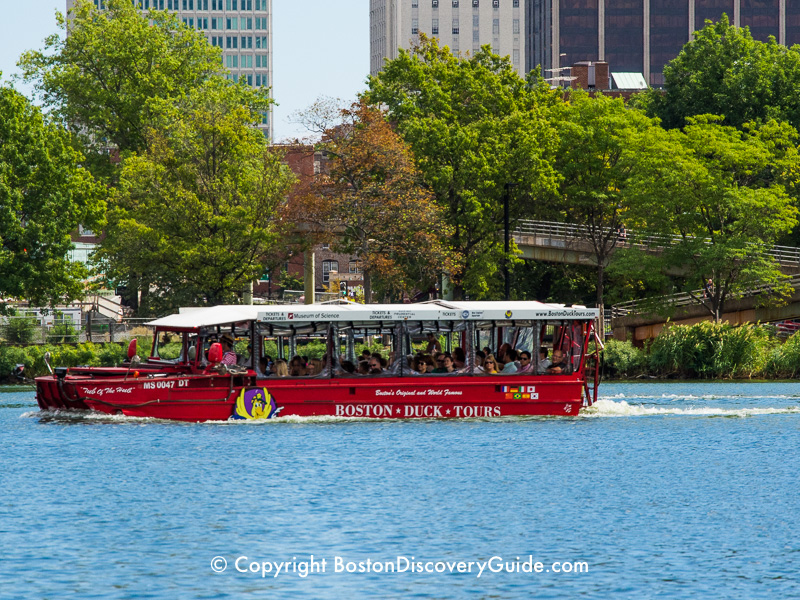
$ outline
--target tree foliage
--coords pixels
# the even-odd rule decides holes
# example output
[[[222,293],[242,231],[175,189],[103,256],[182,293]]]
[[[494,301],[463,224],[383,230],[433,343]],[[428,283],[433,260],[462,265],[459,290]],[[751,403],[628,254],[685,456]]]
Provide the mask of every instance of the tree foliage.
[[[69,261],[69,252],[72,247],[71,235],[81,224],[93,229],[101,228],[103,221],[105,191],[81,165],[82,156],[72,148],[69,135],[56,125],[45,122],[40,111],[21,95],[9,87],[0,87],[0,296],[25,298],[35,305],[53,304],[81,297],[83,293],[83,279],[87,274],[84,265]]]
[[[641,226],[664,235],[657,252],[649,261],[658,263],[662,271],[681,269],[689,273],[684,279],[685,287],[719,322],[727,300],[759,285],[772,285],[774,300],[789,290],[779,265],[768,253],[777,239],[797,224],[797,209],[786,190],[796,177],[800,163],[796,150],[797,134],[792,128],[768,124],[765,130],[742,131],[719,124],[720,118],[707,115],[689,119],[684,131],[673,130],[655,153],[668,156],[670,160],[650,162],[650,168],[639,172],[635,184],[640,199],[635,208],[635,217]],[[705,299],[695,292],[709,277],[713,282],[713,291]],[[627,263],[632,275],[637,263],[642,267],[647,261],[635,260]]]
[[[147,152],[124,161],[120,183],[109,217],[108,233],[101,246],[100,257],[109,277],[145,293],[153,286],[160,293],[149,300],[153,310],[183,305],[215,304],[234,300],[246,285],[264,272],[264,265],[280,236],[279,221],[276,216],[294,178],[278,154],[270,149],[262,134],[252,126],[262,105],[261,95],[245,87],[214,79],[177,104],[167,100],[158,103],[156,125],[146,132]]]
[[[536,199],[554,188],[555,176],[549,161],[555,149],[555,137],[545,120],[546,107],[555,97],[546,87],[520,79],[509,60],[493,55],[487,46],[467,59],[454,56],[449,49],[423,36],[420,45],[409,51],[401,50],[398,58],[387,62],[383,71],[370,80],[369,101],[387,106],[390,120],[396,123],[399,132],[410,145],[424,178],[452,228],[452,236],[448,241],[454,253],[461,257],[461,266],[449,273],[456,286],[456,295],[465,292],[474,298],[497,297],[501,288],[499,275],[505,259],[503,245],[503,199],[507,182],[515,185],[511,210],[512,224],[520,218],[533,215]]]
[[[553,208],[568,222],[582,225],[585,229],[586,241],[590,242],[596,266],[596,302],[601,308],[604,303],[605,270],[617,249],[619,236],[618,230],[625,225],[627,211],[636,200],[630,189],[629,182],[645,161],[664,159],[651,153],[652,141],[659,132],[658,124],[636,109],[627,108],[621,98],[613,99],[599,95],[593,97],[581,91],[574,91],[568,101],[553,109],[553,123],[559,134],[560,145],[554,164],[560,176],[558,189]]]
[[[664,69],[665,91],[651,89],[646,100],[650,113],[661,118],[665,128],[683,127],[687,117],[711,113],[724,116],[724,124],[740,128],[752,120],[763,124],[772,119],[787,121],[796,128],[800,128],[800,98],[796,92],[800,83],[800,47],[790,48],[777,44],[772,37],[768,42],[754,41],[747,27],[737,28],[731,24],[725,14],[716,24],[709,21]]]
[[[34,82],[43,103],[60,122],[82,138],[87,153],[98,169],[108,169],[107,149],[114,146],[123,152],[144,150],[148,143],[147,127],[153,116],[154,102],[160,99],[181,97],[221,70],[220,51],[210,46],[200,32],[188,28],[169,12],[152,10],[144,17],[131,0],[105,0],[105,11],[98,10],[91,1],[79,0],[72,9],[69,16],[57,13],[58,24],[68,35],[53,34],[46,39],[44,51],[30,51],[22,55],[19,63],[26,81]]]
[[[324,102],[304,114],[304,121],[321,128],[322,140],[317,147],[326,157],[325,167],[293,203],[294,220],[311,224],[326,232],[334,250],[357,256],[362,264],[367,302],[371,301],[373,280],[384,294],[394,298],[432,286],[439,271],[451,265],[444,241],[449,237],[449,229],[439,208],[423,184],[409,147],[393,130],[380,111],[362,100],[338,112],[333,122]]]

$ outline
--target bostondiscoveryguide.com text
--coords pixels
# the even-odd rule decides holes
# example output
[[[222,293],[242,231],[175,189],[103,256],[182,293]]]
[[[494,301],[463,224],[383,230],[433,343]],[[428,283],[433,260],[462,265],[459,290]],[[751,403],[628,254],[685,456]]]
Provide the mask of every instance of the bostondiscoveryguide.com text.
[[[533,556],[517,556],[510,558],[495,556],[485,560],[449,560],[419,559],[413,556],[397,556],[392,559],[375,560],[370,558],[353,560],[339,556],[323,558],[311,554],[307,560],[295,558],[285,561],[265,560],[239,555],[230,562],[223,556],[216,556],[211,561],[211,570],[216,573],[229,572],[275,578],[285,576],[305,578],[310,575],[335,573],[358,574],[463,574],[478,578],[492,574],[539,574],[546,573],[569,574],[581,574],[590,572],[588,563],[579,561],[567,561],[543,562],[535,560]]]

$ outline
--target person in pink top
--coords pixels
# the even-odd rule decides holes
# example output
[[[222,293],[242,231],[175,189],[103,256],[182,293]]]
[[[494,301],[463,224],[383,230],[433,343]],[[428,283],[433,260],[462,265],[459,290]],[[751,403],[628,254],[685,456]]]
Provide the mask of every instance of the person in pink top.
[[[520,354],[519,359],[520,366],[517,371],[517,373],[533,373],[532,360],[532,356],[530,352],[526,351],[522,351]]]
[[[221,336],[220,340],[223,350],[223,356],[220,363],[227,366],[235,366],[237,363],[237,356],[233,350],[233,337],[229,334],[226,333]]]

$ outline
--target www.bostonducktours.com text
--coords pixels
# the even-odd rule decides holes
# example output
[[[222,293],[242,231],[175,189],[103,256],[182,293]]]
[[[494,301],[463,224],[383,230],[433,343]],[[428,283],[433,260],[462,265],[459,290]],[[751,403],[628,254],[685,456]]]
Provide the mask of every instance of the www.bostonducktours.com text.
[[[324,558],[312,555],[306,559],[294,557],[286,561],[263,560],[241,555],[232,559],[231,564],[224,556],[216,556],[211,561],[211,570],[216,573],[230,572],[274,578],[287,576],[305,578],[311,575],[324,574],[416,574],[424,575],[439,574],[464,574],[479,578],[492,574],[541,574],[545,573],[568,574],[581,574],[589,572],[589,565],[585,562],[567,561],[543,562],[535,560],[533,556],[519,556],[509,557],[493,556],[487,559],[453,560],[420,559],[413,556],[397,556],[391,559],[377,560],[369,558],[353,560],[339,556]]]

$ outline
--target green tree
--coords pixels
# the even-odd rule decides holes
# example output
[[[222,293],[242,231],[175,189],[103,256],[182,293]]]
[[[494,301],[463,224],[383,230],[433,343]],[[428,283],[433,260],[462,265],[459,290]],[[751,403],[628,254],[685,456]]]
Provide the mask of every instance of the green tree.
[[[98,253],[109,277],[145,293],[153,287],[160,292],[148,300],[151,311],[189,304],[215,304],[232,301],[248,284],[264,272],[264,266],[282,233],[277,213],[293,181],[293,175],[282,162],[282,156],[270,149],[263,135],[252,126],[266,102],[259,91],[214,78],[179,103],[163,100],[156,105],[159,116],[147,135],[147,152],[124,161],[119,188],[109,215],[108,233]]]
[[[409,51],[401,50],[398,58],[387,62],[383,71],[370,79],[370,90],[365,94],[371,103],[387,105],[390,122],[395,122],[399,133],[410,146],[425,180],[452,227],[452,236],[448,241],[454,254],[460,257],[459,267],[450,272],[457,296],[467,293],[474,298],[498,297],[501,289],[501,268],[506,258],[503,246],[503,200],[507,183],[515,184],[511,214],[512,224],[521,217],[531,216],[535,208],[534,200],[554,188],[555,175],[549,161],[555,150],[556,138],[544,117],[547,105],[556,99],[549,88],[536,82],[528,83],[519,77],[508,59],[493,55],[487,46],[467,59],[454,56],[447,47],[439,47],[438,42],[422,36],[421,45]]]
[[[790,48],[777,44],[772,37],[768,42],[754,41],[747,27],[737,28],[731,24],[725,14],[716,24],[709,21],[664,69],[664,90],[651,89],[647,94],[645,102],[651,115],[660,117],[666,128],[683,127],[688,117],[710,113],[725,116],[724,124],[740,128],[750,121],[765,123],[771,119],[788,121],[796,128],[800,128],[800,98],[796,92],[800,83],[800,46]]]
[[[315,179],[310,188],[295,204],[297,220],[311,223],[329,232],[330,242],[337,251],[357,256],[361,262],[366,302],[372,302],[373,277],[383,293],[394,298],[432,287],[441,268],[450,264],[444,241],[448,238],[449,228],[444,221],[442,211],[424,186],[408,146],[395,132],[379,110],[362,101],[338,112],[331,123],[326,117],[323,103],[316,103],[323,111],[313,108],[305,114],[304,121],[321,127],[322,141],[316,146],[326,157],[325,168]]]
[[[606,268],[617,250],[620,230],[625,225],[626,213],[636,198],[631,196],[628,182],[647,157],[653,158],[650,149],[653,138],[661,132],[658,124],[638,110],[626,107],[622,99],[613,99],[600,95],[593,97],[581,91],[572,92],[570,100],[553,109],[553,123],[559,134],[560,144],[554,164],[560,176],[558,191],[553,208],[569,222],[581,225],[585,228],[585,239],[590,243],[596,267],[596,301],[598,307],[604,307]]]
[[[83,280],[88,273],[83,265],[69,260],[69,252],[72,247],[71,234],[82,224],[93,229],[102,228],[105,191],[81,165],[82,156],[72,148],[69,135],[56,125],[45,121],[39,109],[13,89],[3,86],[0,90],[0,297],[25,298],[35,305],[51,305],[83,296]]]
[[[95,172],[108,174],[110,166],[107,154],[110,146],[123,152],[144,150],[148,143],[147,128],[153,117],[154,102],[160,99],[181,97],[221,70],[220,50],[210,47],[202,33],[182,25],[174,14],[151,10],[145,15],[129,0],[105,0],[105,11],[99,11],[91,1],[79,0],[71,10],[68,21],[65,15],[57,13],[58,26],[69,35],[53,34],[46,39],[44,51],[28,51],[19,60],[25,81],[34,82],[43,103],[60,122],[80,137]]]
[[[674,129],[655,151],[670,159],[650,163],[649,168],[640,170],[631,186],[636,187],[639,200],[635,207],[637,221],[648,230],[664,234],[657,253],[651,254],[649,260],[627,261],[628,268],[658,266],[661,272],[684,270],[684,290],[705,306],[717,322],[721,319],[727,301],[756,286],[769,285],[773,288],[772,301],[778,301],[789,289],[778,263],[769,253],[776,240],[796,225],[798,212],[785,188],[797,175],[800,164],[796,151],[786,153],[786,148],[797,146],[797,133],[791,128],[768,124],[766,132],[759,130],[744,132],[719,124],[720,117],[705,116],[689,119],[683,132]],[[708,278],[713,281],[713,290],[705,296],[697,291]]]

